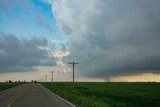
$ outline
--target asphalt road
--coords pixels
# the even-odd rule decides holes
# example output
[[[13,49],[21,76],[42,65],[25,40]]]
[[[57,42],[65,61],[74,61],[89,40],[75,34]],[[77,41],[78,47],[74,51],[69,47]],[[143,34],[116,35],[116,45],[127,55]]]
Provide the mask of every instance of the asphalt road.
[[[60,98],[56,95],[49,91],[45,88],[39,84],[37,82],[36,84],[32,83],[27,83],[29,84],[23,84],[18,86],[4,91],[0,91],[0,107],[73,107],[73,105],[67,102]]]

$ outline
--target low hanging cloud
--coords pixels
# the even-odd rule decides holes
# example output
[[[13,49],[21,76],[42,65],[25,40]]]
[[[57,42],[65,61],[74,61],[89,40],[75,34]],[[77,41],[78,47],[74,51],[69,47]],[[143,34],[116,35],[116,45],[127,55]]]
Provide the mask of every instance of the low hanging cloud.
[[[68,36],[70,39],[70,56],[65,60],[74,60],[79,62],[80,64],[76,66],[79,74],[83,76],[90,77],[96,77],[103,78],[121,75],[149,72],[156,73],[160,73],[160,41],[159,37],[160,31],[160,1],[158,0],[121,0],[59,0],[55,0],[52,2],[49,0],[49,2],[52,6],[53,13],[56,18],[57,22],[62,29]]]
[[[39,66],[52,66],[56,65],[55,62],[55,58],[52,56],[50,56],[50,49],[49,42],[47,39],[43,38],[33,37],[29,39],[21,39],[14,35],[8,34],[9,35],[4,34],[0,34],[0,72],[17,72],[34,71]]]

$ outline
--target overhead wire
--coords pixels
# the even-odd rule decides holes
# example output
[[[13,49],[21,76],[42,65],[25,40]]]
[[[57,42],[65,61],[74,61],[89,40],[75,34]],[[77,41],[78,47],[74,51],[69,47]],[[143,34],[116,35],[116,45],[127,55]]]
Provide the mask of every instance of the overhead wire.
[[[124,43],[128,42],[132,42],[130,41],[134,42],[132,39],[136,36],[140,35],[141,34],[143,34],[147,32],[155,29],[160,27],[160,21],[158,21],[155,23],[150,25],[139,31],[135,33],[131,36],[129,36],[126,38],[122,40],[120,41],[122,42],[118,42],[109,46],[107,49],[109,49],[107,51],[116,49],[116,47],[122,45],[126,45]],[[159,39],[160,37],[160,36],[153,36],[149,38],[135,44],[130,44],[133,46],[126,47],[128,48],[124,50],[126,50],[139,46],[147,43],[148,42],[152,41],[156,39]],[[123,50],[119,48],[118,48],[118,50]],[[139,36],[141,37],[143,36]]]
[[[123,42],[129,41],[133,36],[137,36],[146,32],[160,26],[160,20],[159,20],[154,23],[146,27],[141,30],[140,30],[129,36],[128,37],[121,40],[114,44],[109,45],[108,47],[113,47],[118,45]]]

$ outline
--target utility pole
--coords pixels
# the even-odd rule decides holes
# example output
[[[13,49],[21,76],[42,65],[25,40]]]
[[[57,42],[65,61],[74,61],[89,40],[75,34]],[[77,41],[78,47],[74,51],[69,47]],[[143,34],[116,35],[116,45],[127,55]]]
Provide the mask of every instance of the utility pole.
[[[51,71],[51,82],[53,82],[53,75],[54,71]]]
[[[67,64],[72,64],[73,65],[73,83],[74,81],[74,68],[76,67],[74,67],[76,64],[80,64],[79,63],[75,63],[74,60],[72,63],[70,62]]]
[[[47,75],[45,75],[45,82],[47,82]]]

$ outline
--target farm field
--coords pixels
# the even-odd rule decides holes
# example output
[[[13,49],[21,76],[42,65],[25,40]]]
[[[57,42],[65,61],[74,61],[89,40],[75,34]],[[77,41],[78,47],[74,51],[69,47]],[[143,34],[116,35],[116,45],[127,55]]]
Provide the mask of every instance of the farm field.
[[[160,107],[160,83],[149,82],[147,83],[136,82],[132,83],[124,82],[105,82],[101,83],[95,82],[96,83],[84,82],[77,82],[73,83],[67,82],[60,82],[62,83],[56,82],[58,83],[40,83],[44,86],[55,93],[69,101],[75,105],[79,107],[125,107],[123,106],[130,107]]]
[[[0,91],[2,91],[6,89],[7,89],[20,85],[22,83],[0,83]]]

